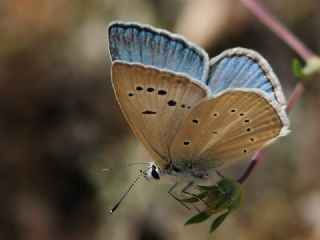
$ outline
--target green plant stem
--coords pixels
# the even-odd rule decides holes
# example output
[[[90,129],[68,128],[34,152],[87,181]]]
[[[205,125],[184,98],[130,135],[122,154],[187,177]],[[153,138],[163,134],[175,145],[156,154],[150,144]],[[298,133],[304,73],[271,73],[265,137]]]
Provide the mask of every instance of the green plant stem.
[[[281,23],[274,17],[261,5],[257,1],[253,0],[238,0],[254,15],[268,28],[288,45],[306,62],[312,57],[316,56],[305,44],[292,33]],[[249,165],[242,175],[238,180],[239,183],[244,183],[252,173],[255,168],[261,159],[265,156],[266,148],[261,148],[253,156]],[[305,86],[301,81],[295,87],[289,98],[286,110],[288,114],[289,113],[298,100],[302,94],[304,90]]]

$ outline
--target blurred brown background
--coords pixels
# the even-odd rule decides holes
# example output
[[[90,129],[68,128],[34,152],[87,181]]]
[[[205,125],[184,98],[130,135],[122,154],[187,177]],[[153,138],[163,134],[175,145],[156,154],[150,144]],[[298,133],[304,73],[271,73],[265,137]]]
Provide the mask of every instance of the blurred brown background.
[[[268,153],[244,187],[246,197],[242,207],[236,212],[214,233],[209,236],[208,227],[211,221],[198,225],[183,227],[184,223],[192,214],[175,201],[166,193],[169,185],[155,185],[141,180],[112,217],[107,212],[121,196],[138,173],[139,167],[123,168],[107,174],[101,172],[101,168],[121,166],[127,162],[151,160],[129,128],[116,102],[110,82],[110,62],[107,46],[107,24],[113,20],[130,20],[146,23],[182,34],[207,50],[211,57],[229,47],[242,46],[257,50],[268,59],[281,81],[287,97],[297,81],[291,73],[291,61],[296,55],[235,0],[103,0],[79,1],[3,0],[0,6],[0,239],[55,240],[106,239],[110,240],[235,239],[266,239],[320,240],[320,161],[319,157],[320,131],[320,82],[313,81],[290,116],[292,123],[292,134],[270,147]],[[320,53],[320,0],[264,0],[265,6],[316,52]],[[235,177],[240,175],[248,163],[244,161],[223,170],[224,175]]]

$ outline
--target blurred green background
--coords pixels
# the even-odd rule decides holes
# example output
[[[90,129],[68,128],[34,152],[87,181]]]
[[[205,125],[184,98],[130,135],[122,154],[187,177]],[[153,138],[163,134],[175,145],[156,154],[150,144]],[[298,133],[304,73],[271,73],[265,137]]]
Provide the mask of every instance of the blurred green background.
[[[182,34],[207,50],[211,57],[230,47],[241,46],[257,50],[270,62],[283,85],[287,97],[297,82],[291,71],[291,62],[296,54],[260,23],[237,0],[90,0],[48,1],[38,0],[2,0],[0,7],[0,239],[51,240],[86,240],[132,240],[247,239],[297,239],[320,240],[320,161],[319,157],[320,131],[320,85],[319,81],[312,82],[290,115],[292,133],[271,146],[267,155],[244,186],[246,196],[242,207],[224,222],[217,232],[208,235],[209,222],[184,228],[183,223],[194,214],[185,209],[167,194],[168,184],[153,184],[141,180],[113,216],[107,213],[118,200],[138,173],[139,167],[123,168],[107,173],[100,171],[106,167],[119,167],[128,162],[152,160],[130,130],[115,99],[110,80],[110,60],[107,48],[107,24],[113,20],[130,20],[149,24]],[[316,52],[320,53],[320,0],[263,0],[266,7]],[[241,174],[249,162],[244,161],[221,170],[225,175],[236,178]]]

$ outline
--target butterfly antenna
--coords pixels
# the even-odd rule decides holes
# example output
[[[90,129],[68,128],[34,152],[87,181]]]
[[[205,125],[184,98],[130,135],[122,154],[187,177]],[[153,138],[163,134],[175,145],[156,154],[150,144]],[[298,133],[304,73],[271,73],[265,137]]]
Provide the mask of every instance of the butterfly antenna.
[[[129,163],[125,165],[115,168],[111,169],[113,168],[106,168],[102,169],[102,172],[107,172],[112,171],[116,169],[120,169],[124,167],[128,167],[136,165],[150,165],[150,162],[136,162],[132,163]]]
[[[128,189],[118,202],[117,202],[113,208],[111,209],[110,214],[113,214],[115,211],[119,206],[124,199],[130,191],[132,188],[140,178],[141,176],[145,174],[145,172],[141,170],[140,169],[140,173],[132,183],[129,187]]]

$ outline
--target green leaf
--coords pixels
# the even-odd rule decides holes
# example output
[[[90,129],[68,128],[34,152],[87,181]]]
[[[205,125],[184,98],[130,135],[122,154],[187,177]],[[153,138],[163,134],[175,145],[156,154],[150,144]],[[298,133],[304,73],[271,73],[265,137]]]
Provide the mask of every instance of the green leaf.
[[[217,184],[219,188],[224,192],[222,193],[229,194],[233,194],[237,192],[241,187],[241,185],[236,181],[232,179],[228,178],[223,178],[225,179],[220,180]]]
[[[188,203],[194,203],[199,201],[204,198],[208,195],[208,192],[203,192],[199,194],[198,193],[197,197],[193,197],[182,199],[181,201]]]
[[[304,78],[305,76],[303,72],[303,68],[301,62],[297,59],[293,59],[292,64],[292,68],[294,75],[298,78]]]
[[[220,215],[215,219],[211,225],[210,229],[210,233],[216,230],[226,218],[229,215],[230,211],[228,211]]]
[[[213,192],[218,190],[217,187],[217,185],[209,186],[198,185],[198,186],[201,190],[209,192]]]
[[[232,179],[225,178],[218,182],[218,184],[220,191],[224,193],[220,197],[214,207],[215,210],[223,210],[227,208],[230,209],[235,209],[239,207],[241,202],[242,196],[242,191],[241,186],[239,183]]]
[[[190,218],[185,224],[186,225],[198,223],[202,222],[206,220],[211,216],[203,212],[200,212],[200,213]]]
[[[185,224],[186,225],[198,223],[202,222],[206,220],[214,214],[218,214],[218,217],[215,218],[211,226],[211,232],[217,229],[230,213],[234,211],[240,207],[243,198],[243,194],[241,186],[238,182],[232,179],[227,178],[223,178],[214,185],[212,186],[198,186],[203,192],[194,197],[183,199],[184,202],[192,203],[197,202],[201,199],[204,199],[208,205],[203,211],[196,215],[190,218]]]
[[[241,205],[243,201],[244,196],[242,191],[243,190],[239,191],[237,195],[230,206],[228,207],[229,211],[234,211],[238,209]]]
[[[293,72],[296,77],[305,79],[306,78],[318,73],[319,75],[320,73],[320,58],[318,57],[310,57],[312,58],[308,59],[305,66],[302,66],[301,62],[297,59],[294,59],[292,62],[292,68]]]
[[[214,210],[219,211],[221,211],[229,207],[230,205],[231,200],[229,195],[226,194],[220,198],[217,202],[214,207]]]

